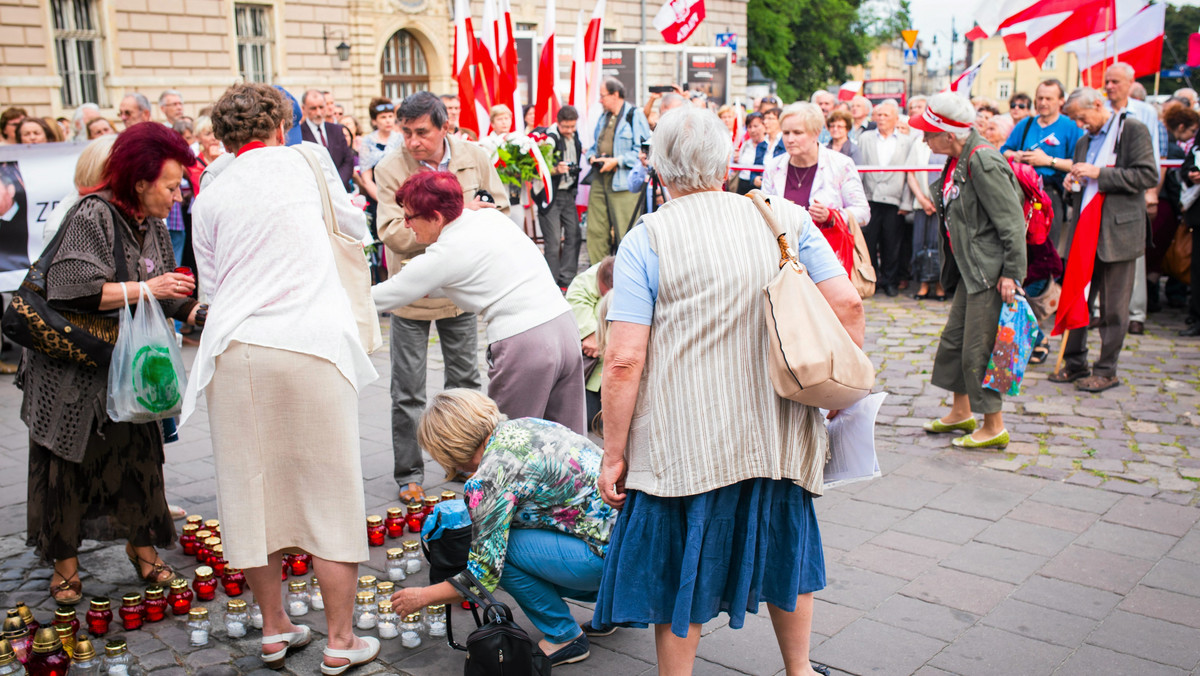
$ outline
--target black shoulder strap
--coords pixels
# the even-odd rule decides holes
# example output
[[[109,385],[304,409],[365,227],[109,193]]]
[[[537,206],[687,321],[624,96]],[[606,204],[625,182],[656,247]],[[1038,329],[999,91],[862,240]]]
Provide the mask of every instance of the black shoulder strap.
[[[1018,150],[1025,150],[1025,142],[1029,132],[1030,128],[1034,123],[1036,116],[1032,115],[1025,121],[1027,122],[1022,133],[1021,140],[1018,146]]]
[[[632,127],[633,123],[634,116],[636,111],[635,107],[629,104],[626,104],[629,108],[626,114],[626,123]]]

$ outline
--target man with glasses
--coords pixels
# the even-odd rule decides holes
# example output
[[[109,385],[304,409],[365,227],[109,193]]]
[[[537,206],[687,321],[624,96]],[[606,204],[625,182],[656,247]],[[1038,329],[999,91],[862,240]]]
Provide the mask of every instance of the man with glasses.
[[[151,102],[143,95],[137,92],[126,95],[121,101],[118,108],[118,114],[126,130],[135,124],[151,121],[152,112]]]
[[[1062,83],[1055,79],[1047,79],[1039,84],[1035,91],[1035,103],[1037,116],[1028,116],[1015,125],[1007,140],[1000,149],[1006,157],[1033,166],[1043,178],[1043,185],[1052,202],[1054,213],[1050,235],[1050,240],[1060,253],[1065,250],[1064,243],[1060,241],[1065,215],[1065,207],[1063,181],[1071,167],[1074,149],[1083,132],[1074,122],[1061,113],[1065,98],[1065,91]]]
[[[1009,113],[1015,125],[1031,115],[1032,102],[1029,96],[1022,92],[1012,96],[1009,101]]]

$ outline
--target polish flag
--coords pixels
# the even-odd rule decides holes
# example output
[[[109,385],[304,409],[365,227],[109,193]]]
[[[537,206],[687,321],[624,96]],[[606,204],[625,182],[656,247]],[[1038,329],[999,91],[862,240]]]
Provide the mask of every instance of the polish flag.
[[[499,23],[497,47],[500,53],[500,99],[511,107],[514,113],[514,132],[524,132],[524,123],[518,85],[518,59],[516,51],[510,0],[501,0],[501,11],[503,16]]]
[[[491,106],[504,102],[499,100],[498,69],[500,54],[498,46],[498,25],[496,5],[495,0],[485,0],[483,9],[481,33],[477,43],[482,47],[477,50],[476,54],[480,77],[484,84],[485,99],[481,103],[490,110]],[[476,92],[480,90],[477,83]]]
[[[556,94],[557,64],[555,41],[556,24],[555,7],[555,0],[548,0],[545,21],[546,33],[538,67],[538,79],[535,100],[535,125],[548,126],[554,122],[560,105]]]
[[[589,139],[592,135],[592,131],[588,116],[587,87],[587,68],[585,54],[583,18],[583,12],[579,9],[577,17],[574,42],[572,48],[571,80],[568,100],[570,105],[576,108],[579,117],[576,128],[576,134],[580,135],[581,142],[586,149],[591,143]]]
[[[599,120],[603,113],[600,96],[603,79],[602,71],[604,42],[603,23],[605,8],[605,0],[600,0],[594,8],[583,38],[584,75],[586,86],[584,101],[589,122],[587,128],[581,130],[581,140],[584,148],[588,148],[594,141],[594,124]],[[580,108],[581,118],[584,109]]]
[[[1103,83],[1104,70],[1117,61],[1129,64],[1135,70],[1135,78],[1160,71],[1163,45],[1166,3],[1156,4],[1139,8],[1124,21],[1122,16],[1142,1],[1126,2],[1118,1],[1118,22],[1111,34],[1094,35],[1067,45],[1066,50],[1075,53],[1079,62],[1082,81],[1089,86],[1098,87]]]
[[[706,9],[703,0],[666,0],[654,17],[652,22],[655,29],[661,33],[665,41],[671,44],[678,44],[687,40],[706,17]]]
[[[1117,25],[1114,0],[1082,0],[1069,7],[1050,7],[1061,11],[1051,11],[1040,5],[1008,19],[1001,30],[1010,60],[1035,59],[1040,67],[1054,50],[1070,42],[1095,34],[1113,30]],[[1036,11],[1044,13],[1032,15]],[[1051,5],[1059,4],[1052,1]]]
[[[1060,14],[1070,14],[1082,5],[1091,5],[1094,0],[983,0],[976,13],[977,23],[964,37],[968,40],[978,40],[996,34],[998,30],[1041,17]],[[1098,0],[1110,3],[1114,0]]]
[[[474,61],[474,49],[475,39],[469,12],[469,0],[455,0],[455,12],[454,75],[457,85],[461,109],[459,123],[459,128],[472,130],[477,136],[481,135],[477,108],[474,104],[475,100],[475,89],[472,76]]]
[[[958,76],[951,84],[948,90],[964,97],[969,98],[972,85],[979,73],[983,63],[990,54],[984,54],[984,56],[972,66]]]
[[[863,81],[847,81],[842,84],[838,91],[837,97],[839,101],[849,101],[861,93],[863,85]]]

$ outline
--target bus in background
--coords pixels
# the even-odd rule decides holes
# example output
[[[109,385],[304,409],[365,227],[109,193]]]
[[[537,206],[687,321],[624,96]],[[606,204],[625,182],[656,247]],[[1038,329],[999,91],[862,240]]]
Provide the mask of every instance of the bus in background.
[[[905,79],[869,79],[864,81],[862,87],[862,93],[874,105],[888,99],[894,99],[899,105],[901,111],[905,111],[907,104],[907,91]]]

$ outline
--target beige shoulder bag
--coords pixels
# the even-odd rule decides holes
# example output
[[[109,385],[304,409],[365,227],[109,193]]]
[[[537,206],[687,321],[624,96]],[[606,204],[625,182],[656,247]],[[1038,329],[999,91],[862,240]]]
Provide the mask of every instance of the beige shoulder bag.
[[[765,316],[770,346],[769,372],[776,393],[781,397],[806,405],[832,410],[844,409],[870,394],[875,378],[875,369],[863,351],[855,344],[787,241],[786,233],[763,193],[755,189],[749,195],[774,234],[780,250],[779,273],[763,288],[766,295]]]
[[[371,278],[363,243],[338,230],[326,179],[318,160],[308,148],[298,145],[294,147],[305,159],[314,172],[320,193],[324,217],[339,278],[347,294],[357,326],[360,342],[368,355],[382,348],[382,338],[377,311],[371,295]]]

